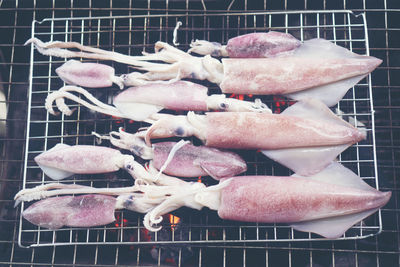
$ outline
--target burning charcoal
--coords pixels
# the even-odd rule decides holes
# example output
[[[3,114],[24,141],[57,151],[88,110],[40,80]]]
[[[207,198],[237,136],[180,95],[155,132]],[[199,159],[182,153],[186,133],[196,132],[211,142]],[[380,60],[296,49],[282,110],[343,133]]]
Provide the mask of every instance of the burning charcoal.
[[[151,254],[152,258],[158,261],[159,256],[161,262],[171,263],[172,262],[178,265],[179,257],[181,264],[188,260],[192,257],[194,253],[191,247],[184,245],[174,245],[168,244],[155,247],[151,250]],[[175,241],[184,241],[189,240],[189,228],[184,224],[180,218],[172,215],[168,215],[170,220],[170,227],[163,227],[159,232],[155,233],[151,233],[152,238],[150,239],[155,240],[155,234],[157,234],[157,241],[171,241],[173,237]]]

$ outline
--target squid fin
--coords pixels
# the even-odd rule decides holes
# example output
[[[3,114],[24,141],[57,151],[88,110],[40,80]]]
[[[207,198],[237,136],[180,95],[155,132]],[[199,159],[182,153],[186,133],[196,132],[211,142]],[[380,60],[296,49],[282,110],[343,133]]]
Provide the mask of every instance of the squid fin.
[[[345,144],[343,145],[332,146],[318,147],[298,148],[294,148],[275,150],[263,150],[262,153],[271,159],[287,167],[296,173],[304,176],[315,174],[323,169],[336,158],[338,154],[339,154],[349,147],[349,144]]]
[[[290,224],[290,226],[297,230],[302,231],[313,232],[328,238],[337,238],[341,236],[351,227],[365,218],[374,213],[381,207],[385,205],[389,201],[391,194],[390,192],[381,192],[382,196],[379,204],[379,208],[370,209],[358,213],[314,220],[301,222]],[[307,178],[328,183],[352,187],[364,190],[378,192],[378,191],[370,186],[354,173],[337,162],[333,162],[329,166],[319,173]],[[300,175],[294,174],[295,177],[301,177]]]
[[[306,178],[326,183],[334,184],[344,186],[351,187],[363,190],[372,191],[376,192],[377,190],[369,185],[365,182],[357,175],[347,168],[341,164],[337,162],[332,162],[331,164],[321,171],[314,175],[308,177]],[[296,177],[304,177],[296,173],[291,176]]]
[[[263,150],[262,153],[272,159],[289,168],[295,172],[302,175],[311,175],[317,173],[323,169],[342,152],[352,144],[347,144],[332,146],[296,148],[273,150]],[[320,101],[315,99],[307,99],[298,102],[286,109],[282,114],[292,116],[328,122],[334,124],[345,126],[345,127],[354,128],[352,125],[337,116],[324,104]]]
[[[59,143],[57,144],[53,147],[51,149],[47,150],[47,152],[51,151],[55,151],[64,149],[65,148],[70,147],[70,145],[62,143]]]
[[[163,107],[157,105],[144,103],[120,102],[115,102],[114,105],[121,113],[125,115],[132,120],[141,121],[148,119],[151,115],[157,113],[161,110],[163,109]]]
[[[367,57],[352,52],[346,48],[335,44],[325,39],[315,38],[308,40],[304,41],[296,50],[293,56],[297,57],[314,58],[318,58],[322,57],[327,58],[363,58]]]
[[[378,209],[369,210],[354,214],[339,216],[330,218],[307,221],[290,224],[291,227],[298,231],[311,232],[318,234],[326,238],[338,238],[342,236],[348,229],[358,222],[369,216],[377,211]]]
[[[73,175],[74,173],[69,172],[65,171],[55,168],[46,166],[40,163],[40,160],[36,159],[41,157],[39,154],[35,160],[38,165],[46,175],[55,180],[60,180],[68,177]],[[52,148],[42,153],[58,151],[70,147],[70,145],[64,144],[62,143],[58,143]]]
[[[293,93],[284,95],[290,99],[299,100],[309,98],[314,98],[318,99],[330,107],[335,105],[342,99],[349,89],[355,85],[364,78],[367,74],[357,76],[353,77],[328,84]]]
[[[42,165],[43,164],[38,164],[39,166],[45,174],[54,180],[61,180],[68,177],[72,176],[75,173],[69,172],[55,168]]]
[[[225,177],[235,176],[237,174],[237,170],[233,167],[223,163],[214,162],[206,161],[202,161],[199,165],[207,174],[216,180],[219,180]]]
[[[287,97],[295,100],[299,100],[312,97],[320,100],[329,106],[334,106],[340,101],[349,89],[355,85],[379,65],[381,64],[382,60],[372,57],[364,56],[354,53],[347,49],[324,39],[312,39],[306,41],[298,48],[293,56],[310,58],[315,57],[322,58],[351,58],[365,60],[368,64],[368,72],[364,73],[359,73],[359,75],[345,79],[332,83],[312,88],[306,90],[285,95]]]
[[[316,120],[323,121],[340,125],[348,127],[354,128],[352,125],[335,115],[324,103],[319,100],[311,98],[307,98],[309,99],[304,99],[285,109],[281,114],[291,116]]]

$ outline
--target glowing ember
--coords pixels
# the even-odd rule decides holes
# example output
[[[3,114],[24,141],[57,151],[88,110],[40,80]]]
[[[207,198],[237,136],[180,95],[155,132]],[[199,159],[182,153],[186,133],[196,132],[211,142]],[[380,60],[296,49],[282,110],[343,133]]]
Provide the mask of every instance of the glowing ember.
[[[171,229],[174,229],[180,221],[180,218],[171,214],[169,214],[169,221],[171,225]]]
[[[274,96],[273,99],[274,103],[276,107],[274,113],[281,113],[281,108],[285,108],[285,106],[289,105],[289,106],[294,104],[296,102],[294,101],[287,101],[285,98],[277,96]]]
[[[235,98],[240,100],[244,100],[244,95],[243,94],[235,95],[237,94],[232,94],[228,97],[231,98]],[[253,96],[251,95],[247,95],[251,97]]]
[[[127,225],[128,224],[128,220],[126,219],[121,219],[121,215],[119,212],[116,216],[115,224],[114,222],[115,227],[123,227]]]

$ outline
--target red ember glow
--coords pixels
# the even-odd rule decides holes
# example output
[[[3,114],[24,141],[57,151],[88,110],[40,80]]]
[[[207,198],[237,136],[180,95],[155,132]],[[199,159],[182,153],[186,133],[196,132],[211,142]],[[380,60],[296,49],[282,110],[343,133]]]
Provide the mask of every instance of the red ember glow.
[[[173,230],[180,221],[180,218],[171,214],[169,214],[169,221],[171,225],[171,230]]]

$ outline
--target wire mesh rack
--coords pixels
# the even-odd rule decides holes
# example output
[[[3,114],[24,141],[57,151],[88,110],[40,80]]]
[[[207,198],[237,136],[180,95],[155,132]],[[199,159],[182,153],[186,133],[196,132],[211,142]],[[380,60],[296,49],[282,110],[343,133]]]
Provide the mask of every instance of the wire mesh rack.
[[[240,13],[173,15],[144,15],[120,17],[49,19],[33,23],[32,36],[45,41],[73,41],[131,55],[138,55],[144,50],[150,51],[157,40],[170,42],[176,25],[180,20],[182,24],[178,31],[178,41],[182,49],[187,50],[192,39],[203,39],[226,43],[229,38],[250,32],[270,30],[287,31],[302,40],[313,38],[325,38],[360,54],[369,54],[366,22],[363,14],[355,15],[350,11],[289,11],[283,12]],[[194,212],[185,209],[174,213],[161,232],[150,233],[141,225],[142,217],[131,212],[122,211],[117,214],[118,221],[110,226],[85,229],[73,228],[66,228],[51,230],[34,226],[20,217],[19,244],[30,246],[45,246],[83,244],[131,244],[228,243],[245,243],[250,242],[322,240],[316,235],[294,231],[290,227],[279,224],[241,223],[220,220],[213,211]],[[32,49],[31,68],[31,92],[28,104],[28,116],[24,179],[23,187],[28,188],[53,181],[44,176],[32,158],[51,148],[58,143],[75,144],[95,144],[95,138],[90,132],[105,134],[122,126],[130,132],[135,132],[143,124],[95,114],[76,104],[77,113],[69,117],[63,115],[55,116],[49,115],[44,107],[44,101],[48,94],[63,86],[54,70],[66,61],[59,58],[43,56]],[[359,175],[373,187],[378,188],[375,157],[374,124],[370,76],[354,87],[336,107],[343,112],[365,125],[368,132],[368,139],[350,148],[340,155],[339,160]],[[250,166],[247,175],[290,175],[287,170],[254,151],[240,152]],[[84,184],[97,187],[131,186],[131,179],[122,173],[113,177],[80,176],[63,182]],[[382,221],[379,213],[348,230],[342,239],[364,238],[379,233],[382,227]],[[265,97],[263,102],[268,102],[276,113],[288,105],[288,101],[282,98]],[[108,103],[119,89],[110,88],[102,90],[97,89],[95,93]],[[112,66],[121,74],[130,72],[128,67],[116,64]],[[203,178],[205,183],[210,184],[211,180]],[[214,85],[206,84],[209,88]]]
[[[399,198],[398,181],[400,154],[400,130],[399,126],[400,110],[399,47],[400,37],[398,33],[400,26],[398,18],[400,7],[399,1],[384,0],[374,1],[276,1],[272,0],[256,1],[234,1],[223,3],[211,0],[197,1],[170,0],[166,1],[129,0],[113,1],[45,1],[20,1],[2,0],[0,4],[0,34],[5,37],[0,40],[0,85],[4,89],[7,108],[7,131],[5,136],[0,135],[0,266],[195,266],[398,266],[400,261]],[[120,245],[82,245],[33,247],[29,249],[18,247],[20,207],[13,208],[13,196],[22,186],[24,166],[28,98],[29,48],[22,45],[31,34],[31,21],[49,18],[147,15],[154,14],[211,14],[215,9],[219,13],[230,11],[273,10],[290,11],[311,10],[338,10],[351,9],[355,14],[364,13],[368,28],[370,55],[383,59],[383,64],[372,73],[372,96],[374,103],[376,146],[380,190],[393,192],[391,201],[381,211],[382,221],[380,225],[378,215],[373,219],[374,233],[382,227],[381,233],[364,239],[353,239],[332,241],[276,242],[234,242],[225,244],[203,243],[155,243]],[[108,127],[104,131],[111,129],[118,120],[94,115],[86,120],[108,121]],[[95,141],[81,131],[75,138],[80,142],[88,144]],[[364,164],[369,166],[365,178],[375,177],[370,163],[361,163],[359,171],[364,172]],[[96,176],[97,185],[116,185],[114,180],[110,181]],[[357,166],[342,156],[341,161],[357,173]],[[181,48],[185,48],[188,43],[182,40],[188,30],[179,32]],[[288,170],[275,166],[274,175],[286,175]],[[47,95],[47,80],[44,79],[33,86],[41,86]],[[145,47],[137,47],[131,53],[141,52],[143,48],[151,52],[151,42]],[[121,184],[130,183],[130,178],[118,173]],[[93,177],[78,177],[81,183],[91,184]],[[30,186],[42,183],[41,174],[36,170],[36,180]],[[210,40],[222,40],[223,36],[215,35],[210,32]],[[352,50],[361,54],[367,52],[356,45]],[[128,52],[128,47],[120,47],[116,44],[114,50]],[[116,65],[118,73],[126,73],[126,67]],[[32,238],[27,238],[26,246],[37,240],[32,232]],[[113,50],[110,42],[101,44],[102,48]],[[365,32],[359,35],[353,35],[352,39],[365,39]],[[121,124],[132,131],[136,128],[127,122]],[[266,173],[273,171],[264,166],[256,169]],[[272,25],[280,30],[285,30],[285,24]],[[296,29],[288,29],[289,32],[300,38]],[[341,102],[340,108],[346,111],[346,102]],[[43,64],[48,64],[49,58],[42,57]],[[197,214],[204,220],[210,214]],[[166,33],[165,38],[172,41],[172,35]],[[113,93],[105,92],[103,100]],[[248,162],[256,162],[257,155],[253,157]],[[265,157],[260,156],[260,160],[270,163]],[[321,16],[322,20],[330,20],[329,16]],[[335,40],[332,33],[325,38]],[[233,32],[227,33],[226,38],[234,36]],[[275,104],[276,99],[268,99],[269,103]],[[176,22],[172,20],[168,27],[173,27]],[[54,75],[51,79],[56,85],[57,81]],[[117,230],[122,226],[108,226]],[[62,64],[61,59],[54,59],[58,64]],[[359,86],[366,86],[368,81],[364,81]],[[141,225],[138,217],[135,227]],[[40,105],[37,98],[33,105]],[[352,23],[363,24],[356,19]],[[349,49],[350,43],[342,43]],[[65,141],[73,144],[72,138]],[[28,166],[34,167],[31,160]],[[361,87],[355,87],[357,93]],[[4,104],[4,100],[0,99],[0,104]],[[43,148],[32,151],[40,152]],[[305,40],[311,36],[304,35]],[[92,41],[91,46],[98,45]],[[44,74],[47,78],[52,75]]]

